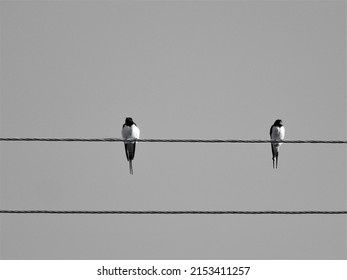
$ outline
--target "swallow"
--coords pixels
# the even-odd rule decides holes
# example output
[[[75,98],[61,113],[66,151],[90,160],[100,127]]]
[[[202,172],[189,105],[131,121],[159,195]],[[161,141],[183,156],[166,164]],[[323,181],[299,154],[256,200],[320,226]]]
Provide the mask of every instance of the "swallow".
[[[124,124],[123,124],[121,132],[123,140],[132,140],[139,139],[140,135],[140,131],[139,129],[133,121],[133,119],[129,117],[127,117]],[[129,163],[129,166],[130,174],[133,174],[133,170],[132,163],[133,160],[135,155],[136,141],[130,141],[132,142],[128,142],[124,143],[126,156]]]
[[[271,140],[283,140],[285,135],[285,128],[284,128],[282,120],[278,119],[277,119],[271,127],[270,130],[270,136]],[[275,164],[277,169],[278,162],[279,148],[282,143],[271,143],[272,154],[273,168],[275,168]]]

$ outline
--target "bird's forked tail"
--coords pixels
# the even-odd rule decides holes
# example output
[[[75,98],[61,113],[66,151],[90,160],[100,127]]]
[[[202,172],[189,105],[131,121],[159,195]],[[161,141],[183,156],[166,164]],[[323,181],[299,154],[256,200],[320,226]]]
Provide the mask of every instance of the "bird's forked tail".
[[[272,150],[272,154],[273,168],[276,168],[277,170],[278,164],[278,159],[279,149],[279,145],[274,145],[272,144],[271,146]]]
[[[132,160],[129,160],[129,166],[130,174],[134,174],[133,173]]]

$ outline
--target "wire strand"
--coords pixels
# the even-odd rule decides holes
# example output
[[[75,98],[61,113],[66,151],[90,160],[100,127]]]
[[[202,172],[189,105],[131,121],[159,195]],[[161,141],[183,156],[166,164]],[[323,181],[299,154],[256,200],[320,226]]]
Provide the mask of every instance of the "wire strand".
[[[106,214],[135,215],[334,215],[347,214],[347,211],[344,210],[340,211],[331,210],[327,211],[317,211],[313,210],[305,211],[274,211],[270,210],[264,211],[229,211],[225,210],[221,211],[198,211],[194,210],[182,211],[156,211],[152,210],[138,211],[117,211],[119,210],[111,211],[104,211],[106,210],[98,211],[74,210],[0,210],[0,214],[73,214],[102,215]]]
[[[199,214],[208,215],[212,215],[216,214],[221,215],[229,214],[244,215],[273,215],[271,214],[280,215],[307,215],[314,214],[321,215],[326,214],[330,215],[334,214],[347,214],[347,211],[317,211],[313,210],[307,211],[230,211],[152,211],[154,210],[146,211],[96,211],[74,210],[0,210],[0,214],[125,214],[127,215],[132,214],[139,215],[143,214],[148,215],[152,214],[159,215],[183,215]],[[272,143],[276,142],[279,143],[302,144],[308,143],[313,144],[347,144],[347,140],[266,140],[257,140],[221,139],[138,139],[135,141],[140,142],[187,143]],[[0,138],[0,141],[25,141],[32,142],[30,141],[51,142],[126,142],[128,141],[118,138]]]
[[[347,140],[253,140],[231,139],[137,139],[136,142],[169,143],[277,143],[300,144],[347,144]],[[0,138],[0,141],[7,142],[17,142],[21,141],[30,142],[36,141],[43,142],[125,142],[129,142],[132,140],[124,140],[120,138]]]

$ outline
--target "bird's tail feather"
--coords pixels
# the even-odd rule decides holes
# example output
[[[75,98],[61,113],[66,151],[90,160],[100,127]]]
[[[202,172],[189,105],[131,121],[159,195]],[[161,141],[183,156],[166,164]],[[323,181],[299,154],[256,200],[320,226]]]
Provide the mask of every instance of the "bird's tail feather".
[[[272,156],[273,164],[273,168],[276,168],[277,170],[278,164],[278,159],[279,149],[279,145],[276,145],[272,144]]]
[[[273,164],[273,168],[275,168],[275,149],[273,144],[271,144],[272,158]]]
[[[129,166],[130,174],[134,174],[133,173],[132,160],[129,160]]]

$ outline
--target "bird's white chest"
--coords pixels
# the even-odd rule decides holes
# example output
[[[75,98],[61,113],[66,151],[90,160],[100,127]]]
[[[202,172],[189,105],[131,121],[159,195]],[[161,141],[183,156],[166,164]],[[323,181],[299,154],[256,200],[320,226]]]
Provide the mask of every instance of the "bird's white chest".
[[[275,126],[272,128],[271,139],[282,140],[283,140],[285,135],[285,131],[284,126],[279,127]]]
[[[123,139],[129,139],[134,138],[139,139],[140,133],[138,128],[134,125],[130,126],[124,126],[122,129],[122,135]]]

